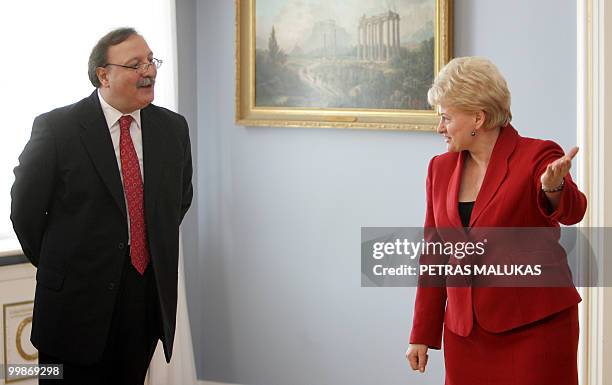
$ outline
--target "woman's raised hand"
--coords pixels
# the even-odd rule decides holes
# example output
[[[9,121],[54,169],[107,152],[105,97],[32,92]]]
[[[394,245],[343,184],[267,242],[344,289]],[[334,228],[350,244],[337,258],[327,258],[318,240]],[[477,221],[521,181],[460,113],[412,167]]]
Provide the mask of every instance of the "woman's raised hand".
[[[551,190],[560,186],[564,178],[568,173],[571,167],[571,162],[579,150],[578,147],[574,147],[562,157],[550,163],[544,172],[541,176],[541,184],[543,190]]]

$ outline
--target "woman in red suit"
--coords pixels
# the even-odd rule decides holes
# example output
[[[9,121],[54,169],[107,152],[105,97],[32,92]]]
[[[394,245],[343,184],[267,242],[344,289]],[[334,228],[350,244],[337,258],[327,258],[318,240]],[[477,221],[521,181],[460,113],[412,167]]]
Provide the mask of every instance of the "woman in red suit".
[[[538,227],[559,228],[559,224],[571,225],[581,221],[586,210],[586,199],[572,180],[570,173],[571,161],[579,149],[573,148],[566,155],[555,142],[521,137],[511,125],[510,94],[506,82],[493,63],[483,58],[466,57],[453,60],[442,69],[428,93],[429,103],[439,109],[441,119],[437,129],[447,144],[447,153],[434,157],[429,164],[427,186],[426,228],[453,228]],[[440,349],[443,334],[447,385],[577,385],[578,305],[581,299],[572,284],[561,287],[480,287],[469,285],[461,287],[418,287],[409,349],[406,355],[412,369],[424,372],[427,362],[427,349]],[[565,253],[561,251],[561,264],[567,265]]]

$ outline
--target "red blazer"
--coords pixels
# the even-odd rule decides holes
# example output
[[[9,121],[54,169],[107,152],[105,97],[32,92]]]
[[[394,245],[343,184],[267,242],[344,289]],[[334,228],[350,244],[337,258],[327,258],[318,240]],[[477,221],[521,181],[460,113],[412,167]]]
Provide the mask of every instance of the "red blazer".
[[[552,211],[544,194],[541,190],[540,177],[548,164],[565,155],[562,149],[554,142],[521,137],[512,126],[502,128],[492,153],[483,183],[474,205],[470,221],[470,227],[559,227],[559,223],[567,225],[575,224],[583,218],[587,204],[585,196],[581,193],[569,175],[565,179],[565,183],[557,210]],[[410,343],[425,344],[433,348],[441,348],[443,323],[450,331],[462,336],[469,336],[476,318],[479,325],[485,330],[496,333],[506,331],[544,318],[578,303],[581,299],[576,289],[571,287],[418,287]],[[425,228],[462,228],[458,210],[458,197],[465,153],[450,152],[435,157],[430,161],[427,178],[427,202]]]

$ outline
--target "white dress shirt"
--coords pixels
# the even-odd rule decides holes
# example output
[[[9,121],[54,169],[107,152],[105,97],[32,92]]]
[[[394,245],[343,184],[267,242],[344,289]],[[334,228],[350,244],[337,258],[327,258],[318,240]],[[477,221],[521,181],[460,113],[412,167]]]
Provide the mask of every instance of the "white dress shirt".
[[[123,178],[121,170],[120,147],[120,129],[119,120],[124,114],[113,107],[105,101],[100,91],[98,89],[98,94],[103,113],[107,123],[112,141],[114,150],[116,157],[121,179],[123,186]],[[136,110],[129,114],[133,118],[130,127],[130,135],[138,158],[141,175],[144,185],[143,152],[140,110]],[[129,226],[130,222],[129,217],[129,210],[127,210],[127,201],[124,190],[124,196],[126,207],[128,230],[128,242],[130,241]]]

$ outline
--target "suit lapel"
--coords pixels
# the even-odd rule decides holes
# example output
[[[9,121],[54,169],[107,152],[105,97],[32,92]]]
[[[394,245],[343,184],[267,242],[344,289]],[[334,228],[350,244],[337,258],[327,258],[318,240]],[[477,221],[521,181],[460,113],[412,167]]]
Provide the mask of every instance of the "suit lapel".
[[[122,213],[127,218],[123,188],[117,163],[117,159],[114,151],[110,133],[99,102],[97,91],[96,89],[90,97],[80,112],[79,117],[80,124],[85,128],[81,134],[81,139],[85,146],[94,165],[100,176]]]
[[[159,190],[159,183],[161,182],[163,169],[162,164],[164,149],[164,133],[155,116],[156,111],[154,106],[149,106],[141,110],[143,150],[144,184],[144,192],[145,218],[150,218],[153,214]]]
[[[458,196],[461,183],[461,179],[466,152],[458,153],[455,167],[449,181],[448,190],[446,201],[446,205],[447,213],[450,225],[448,227],[438,228],[437,230],[442,239],[446,242],[463,242],[467,241],[467,235],[466,230],[462,224],[458,209]],[[449,264],[459,264],[466,263],[465,260],[456,258],[449,258]],[[469,286],[469,282],[465,281],[465,277],[458,277],[461,282],[457,286]]]
[[[450,178],[446,202],[446,206],[449,219],[451,226],[454,227],[463,228],[463,227],[458,210],[458,196],[461,183],[461,178],[465,156],[464,152],[460,152],[457,157],[455,168]]]
[[[502,128],[492,152],[491,156],[483,182],[475,203],[470,220],[470,227],[472,227],[492,199],[507,175],[508,169],[508,161],[515,148],[518,137],[516,130],[510,125]]]

